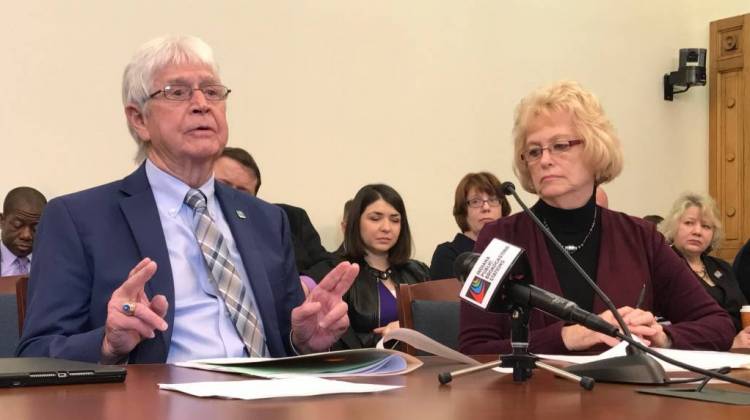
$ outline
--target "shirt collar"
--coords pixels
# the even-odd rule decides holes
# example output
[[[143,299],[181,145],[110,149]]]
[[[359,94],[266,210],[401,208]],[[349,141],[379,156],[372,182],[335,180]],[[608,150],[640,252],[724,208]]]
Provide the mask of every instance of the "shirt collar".
[[[0,241],[0,263],[5,267],[10,267],[15,261],[18,257],[14,254],[7,248],[5,244]],[[26,257],[30,263],[32,258],[32,254],[30,254]]]
[[[183,205],[185,196],[191,187],[179,179],[159,168],[148,159],[146,161],[146,173],[156,201],[157,207],[163,212],[167,214],[171,217],[176,217]],[[206,197],[210,209],[215,199],[214,193],[215,189],[214,179],[213,174],[203,185],[198,188]]]

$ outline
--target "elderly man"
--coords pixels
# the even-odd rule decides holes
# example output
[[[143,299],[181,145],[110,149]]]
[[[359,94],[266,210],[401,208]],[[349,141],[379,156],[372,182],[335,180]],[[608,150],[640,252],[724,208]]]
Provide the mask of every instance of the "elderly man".
[[[341,299],[358,272],[357,265],[341,264],[305,300],[296,273],[289,228],[282,209],[213,181],[213,164],[227,142],[226,99],[230,90],[221,84],[211,48],[198,38],[181,36],[155,39],[141,46],[125,69],[123,80],[123,101],[129,128],[139,146],[138,156],[146,161],[133,173],[119,181],[51,200],[40,223],[29,294],[29,310],[17,353],[22,356],[47,356],[86,361],[144,363],[172,362],[195,358],[235,356],[287,356],[295,352],[325,351],[348,328],[347,308]]]
[[[3,213],[0,213],[0,229],[1,233],[0,252],[0,276],[24,275],[29,273],[32,255],[32,247],[37,225],[47,201],[43,194],[31,187],[18,187],[13,189],[6,195],[3,205]]]

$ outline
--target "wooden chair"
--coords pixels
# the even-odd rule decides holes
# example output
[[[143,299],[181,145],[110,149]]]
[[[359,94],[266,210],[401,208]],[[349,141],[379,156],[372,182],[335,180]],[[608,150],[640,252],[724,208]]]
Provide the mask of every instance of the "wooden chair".
[[[418,331],[437,341],[454,349],[458,348],[459,314],[459,293],[463,285],[454,278],[439,280],[434,280],[410,285],[406,284],[400,284],[397,292],[398,304],[398,317],[400,326]],[[406,345],[404,350],[409,354],[417,354],[416,348]]]
[[[21,335],[26,309],[26,298],[28,286],[28,275],[20,275],[16,276],[10,276],[0,277],[0,295],[15,295],[16,309],[17,315],[18,335]]]

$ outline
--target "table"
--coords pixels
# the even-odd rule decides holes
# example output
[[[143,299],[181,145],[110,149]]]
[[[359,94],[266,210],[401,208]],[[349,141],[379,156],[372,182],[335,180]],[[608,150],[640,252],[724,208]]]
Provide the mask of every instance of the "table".
[[[355,381],[399,385],[406,388],[375,394],[358,394],[248,401],[197,398],[174,392],[158,390],[156,383],[247,379],[233,375],[182,368],[169,365],[130,365],[125,383],[0,389],[0,413],[4,419],[52,420],[57,419],[110,419],[117,420],[180,419],[226,420],[231,419],[342,419],[413,420],[522,418],[527,419],[606,419],[627,418],[700,419],[748,418],[750,408],[639,394],[634,391],[639,386],[598,383],[593,391],[585,391],[575,383],[557,378],[542,370],[537,370],[529,382],[513,384],[511,376],[488,371],[457,378],[447,386],[440,386],[436,378],[439,372],[463,367],[437,357],[424,357],[425,366],[405,376],[359,379]],[[750,371],[734,371],[733,374],[750,380]],[[714,384],[708,386],[741,389],[735,385]]]

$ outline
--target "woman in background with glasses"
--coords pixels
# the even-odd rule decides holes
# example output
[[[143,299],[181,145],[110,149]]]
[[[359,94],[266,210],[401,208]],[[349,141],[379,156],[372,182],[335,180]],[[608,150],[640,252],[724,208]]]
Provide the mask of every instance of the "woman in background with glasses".
[[[653,225],[640,219],[595,205],[594,191],[597,185],[611,181],[621,172],[623,160],[619,142],[597,99],[574,82],[559,82],[528,95],[517,107],[514,126],[514,169],[524,189],[538,195],[540,199],[531,209],[587,273],[611,299],[631,331],[652,346],[691,349],[729,350],[734,334],[734,327],[730,318],[696,281],[688,267],[669,247]],[[525,249],[534,283],[538,286],[573,301],[586,310],[597,313],[615,326],[615,319],[560,251],[550,243],[528,215],[519,213],[486,225],[477,238],[476,249],[483,250],[495,237]],[[576,325],[569,325],[539,311],[531,311],[530,316],[529,351],[541,353],[563,353],[616,344],[617,340]],[[470,354],[510,353],[510,320],[508,314],[491,314],[462,301],[461,315],[460,350]],[[673,323],[664,327],[655,320],[654,311]]]
[[[731,348],[750,348],[750,327],[743,331],[740,316],[740,308],[747,303],[734,275],[732,268],[726,261],[708,255],[721,241],[723,234],[721,223],[718,217],[719,212],[714,201],[709,197],[692,193],[684,193],[676,200],[669,214],[660,226],[660,229],[677,254],[683,258],[694,274],[696,279],[706,290],[729,314],[732,318],[737,333]]]
[[[459,254],[473,250],[477,236],[486,223],[494,221],[510,214],[511,208],[506,198],[499,192],[501,185],[499,181],[493,174],[485,172],[469,173],[462,178],[456,189],[453,210],[453,214],[461,232],[455,235],[453,241],[439,244],[434,252],[430,267],[430,275],[432,279],[442,279],[456,277],[453,267],[454,262]]]

